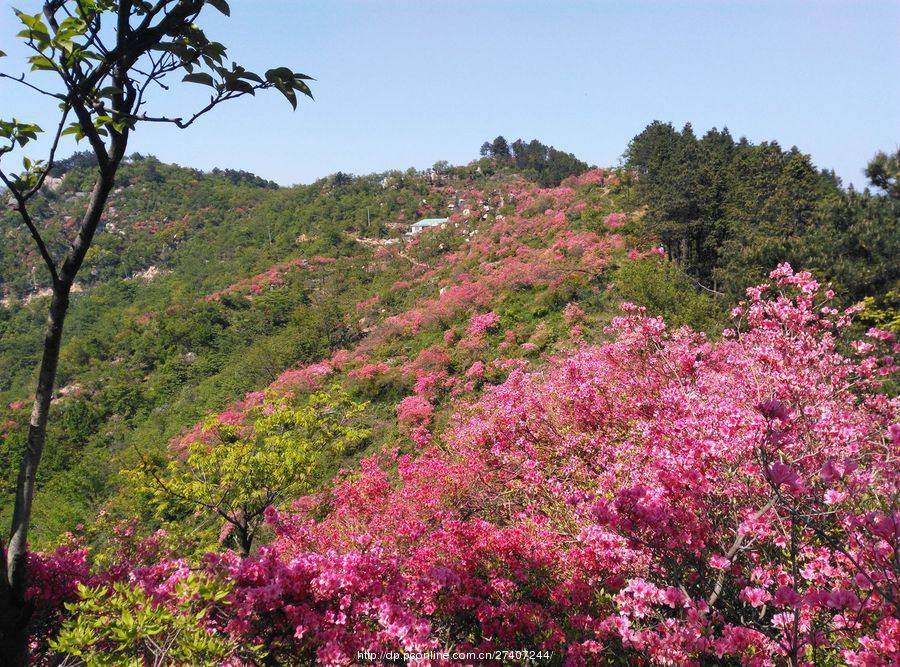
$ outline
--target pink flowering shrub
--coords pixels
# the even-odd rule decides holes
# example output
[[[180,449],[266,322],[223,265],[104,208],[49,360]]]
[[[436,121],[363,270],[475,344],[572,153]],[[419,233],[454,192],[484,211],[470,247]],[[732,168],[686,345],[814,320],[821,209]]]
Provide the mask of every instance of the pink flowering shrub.
[[[564,310],[564,319],[567,324],[571,325],[579,323],[583,321],[585,317],[585,311],[576,304],[574,303],[568,303]]]
[[[480,360],[475,362],[467,369],[465,373],[465,377],[471,379],[482,379],[485,373],[485,364]]]
[[[603,223],[608,229],[615,230],[619,229],[625,224],[626,216],[624,213],[611,213],[604,219]]]
[[[209,556],[206,564],[222,578],[236,584],[229,603],[237,610],[226,629],[230,634],[263,646],[272,655],[287,658],[293,663],[331,665],[356,664],[358,651],[422,651],[438,648],[438,642],[431,634],[431,623],[414,610],[414,601],[419,594],[416,588],[436,588],[435,584],[426,581],[416,586],[402,576],[395,561],[378,549],[361,552],[340,553],[333,551],[300,554],[289,560],[282,559],[277,551],[264,549],[258,558],[241,560],[229,555]]]
[[[424,398],[417,395],[405,397],[398,405],[397,408],[397,415],[398,421],[402,427],[411,428],[422,426],[429,426],[433,417],[434,409],[432,404]]]
[[[591,185],[602,184],[608,172],[606,169],[596,168],[587,171],[577,176],[570,176],[563,181],[562,185],[573,187]]]
[[[105,587],[115,582],[127,581],[142,569],[157,563],[171,563],[173,543],[183,549],[186,545],[182,542],[173,542],[162,529],[147,537],[139,537],[136,532],[136,520],[116,522],[110,526],[111,538],[102,553],[91,553],[84,535],[66,534],[64,544],[51,553],[30,553],[28,563],[30,582],[25,598],[34,606],[30,627],[30,647],[35,665],[53,665],[58,663],[48,648],[48,642],[57,637],[61,626],[72,615],[65,606],[79,601],[79,586]],[[109,526],[109,515],[101,510],[97,523]],[[77,526],[80,533],[84,526]]]
[[[361,301],[356,304],[355,309],[359,312],[363,312],[380,303],[380,296],[376,294],[372,297],[368,299]]]
[[[138,316],[135,320],[136,323],[143,326],[149,324],[152,320],[154,316],[154,313],[150,311],[147,311]]]
[[[375,363],[366,363],[351,370],[347,374],[348,385],[365,397],[376,398],[386,392],[393,385],[399,381],[397,370],[382,361]]]
[[[452,359],[445,348],[439,345],[433,345],[421,351],[415,360],[411,361],[403,367],[402,372],[406,375],[416,377],[422,372],[437,372],[446,371],[452,363]]]
[[[270,385],[270,389],[280,392],[288,392],[296,390],[303,391],[311,391],[321,389],[324,384],[324,380],[334,373],[334,369],[328,361],[286,370]]]
[[[219,424],[227,426],[239,426],[243,425],[247,415],[239,411],[227,410],[218,414],[215,418],[218,423]]]
[[[383,362],[367,363],[348,372],[347,376],[352,379],[362,381],[372,380],[382,375],[385,375],[391,372],[392,368]]]
[[[416,445],[423,447],[431,441],[431,433],[429,429],[434,415],[434,405],[421,394],[416,395],[405,397],[397,407],[398,423],[402,432],[407,434]]]
[[[498,314],[494,312],[490,312],[482,314],[477,314],[473,316],[467,329],[467,333],[471,336],[478,336],[493,329],[499,324],[500,318]]]
[[[362,361],[362,359],[357,359],[350,350],[340,349],[334,353],[331,359],[331,365],[337,370],[341,370],[350,365],[355,361]]]
[[[488,345],[487,339],[481,334],[477,335],[467,335],[456,343],[455,347],[457,350],[461,350],[472,355],[476,355],[481,352],[487,349]]]
[[[416,335],[426,323],[426,315],[421,309],[413,309],[386,319],[385,325],[389,327],[398,335],[408,334]]]
[[[218,301],[226,295],[251,293],[255,295],[261,295],[265,290],[282,286],[286,283],[284,276],[286,272],[308,267],[309,262],[304,259],[295,259],[272,266],[269,270],[246,279],[241,280],[225,288],[206,295],[205,301]],[[314,262],[323,264],[322,260],[335,261],[331,258],[314,258]]]
[[[301,514],[284,518],[267,567],[326,567],[342,573],[346,559],[378,558],[368,578],[334,574],[346,589],[342,610],[283,617],[281,597],[290,591],[319,589],[259,581],[271,601],[249,615],[270,632],[270,618],[281,618],[283,642],[315,633],[309,648],[343,660],[359,645],[346,624],[359,611],[371,646],[399,646],[411,636],[419,646],[450,645],[460,650],[512,648],[520,644],[556,650],[569,665],[624,660],[662,664],[738,663],[758,665],[828,663],[889,665],[897,649],[898,549],[897,401],[878,393],[878,378],[894,371],[889,335],[869,337],[880,348],[852,358],[837,351],[851,314],[822,309],[818,287],[810,276],[783,266],[772,275],[778,286],[750,289],[734,335],[715,345],[687,329],[668,331],[663,322],[630,305],[610,326],[617,340],[602,347],[583,349],[538,375],[517,370],[456,420],[439,447],[427,446],[418,457],[397,459],[398,483],[390,483],[384,460],[364,462],[361,474],[339,484],[332,494],[330,515],[317,523]],[[410,396],[397,411],[411,425],[431,419],[427,401]],[[377,616],[373,604],[392,611]]]
[[[421,370],[417,372],[414,388],[415,394],[429,401],[434,401],[440,394],[448,377],[447,373],[443,371],[427,371]]]
[[[31,580],[25,597],[34,607],[30,630],[31,650],[40,653],[47,650],[47,642],[55,636],[64,617],[64,604],[77,600],[77,589],[79,584],[89,580],[88,550],[82,545],[75,543],[61,546],[50,554],[30,553],[28,557],[28,569]]]

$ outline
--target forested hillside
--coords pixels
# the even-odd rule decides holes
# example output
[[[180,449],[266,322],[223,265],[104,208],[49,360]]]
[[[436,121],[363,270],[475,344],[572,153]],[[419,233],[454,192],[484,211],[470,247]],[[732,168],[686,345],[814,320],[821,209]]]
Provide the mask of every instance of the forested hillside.
[[[203,173],[146,159],[135,160],[124,168],[86,266],[68,325],[58,384],[60,418],[50,426],[60,445],[49,448],[45,483],[48,512],[36,525],[36,537],[57,535],[94,512],[117,482],[108,467],[119,452],[131,451],[134,444],[154,449],[213,408],[267,383],[292,364],[322,359],[361,335],[354,305],[391,278],[368,271],[372,254],[390,235],[396,240],[421,207],[445,205],[444,195],[432,193],[426,180],[399,172],[355,179],[329,178],[299,189],[274,189],[247,174]],[[11,211],[5,220],[4,267],[4,306],[0,308],[3,408],[3,418],[5,470],[13,471],[25,419],[33,375],[39,356],[46,297],[41,295],[46,281],[25,232]],[[60,248],[66,243],[68,212],[82,205],[84,171],[73,168],[57,188],[47,192],[43,206],[46,226],[58,234]],[[12,471],[3,482],[7,493],[16,479]],[[407,267],[401,264],[390,269],[400,275]]]
[[[897,403],[895,377],[900,211],[890,155],[869,164],[872,191],[851,191],[799,150],[749,142],[713,128],[701,138],[656,122],[632,140],[619,167],[599,169],[535,140],[484,142],[480,158],[467,165],[359,176],[338,173],[311,184],[284,189],[244,171],[196,171],[135,154],[123,166],[72,300],[33,520],[33,649],[42,665],[58,656],[158,656],[183,664],[358,664],[358,651],[478,652],[486,664],[523,664],[506,652],[528,647],[541,664],[890,664],[898,643]],[[0,448],[3,521],[8,519],[40,346],[48,285],[26,230],[9,210],[0,222]],[[91,161],[77,155],[59,166],[40,194],[40,223],[61,254],[86,197]],[[423,218],[432,226],[413,235],[410,225]]]
[[[711,129],[698,139],[690,125],[677,132],[670,124],[654,123],[633,139],[626,152],[626,164],[636,172],[638,199],[648,206],[647,228],[663,242],[668,254],[705,286],[739,299],[746,285],[758,280],[779,261],[790,261],[830,280],[847,303],[896,290],[900,269],[896,258],[900,249],[900,230],[897,226],[898,194],[896,184],[897,155],[889,163],[886,155],[875,156],[867,169],[876,191],[843,190],[833,172],[818,168],[796,147],[784,151],[775,141],[755,145],[742,138],[736,141],[727,130]]]

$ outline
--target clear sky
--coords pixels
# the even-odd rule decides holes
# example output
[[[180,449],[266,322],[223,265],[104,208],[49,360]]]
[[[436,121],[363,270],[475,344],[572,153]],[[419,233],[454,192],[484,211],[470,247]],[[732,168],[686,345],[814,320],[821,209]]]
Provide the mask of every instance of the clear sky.
[[[285,65],[313,76],[314,101],[302,101],[296,113],[275,92],[219,108],[188,131],[149,126],[134,134],[128,151],[156,154],[161,160],[206,169],[215,166],[249,170],[284,184],[306,183],[339,170],[356,174],[429,166],[441,159],[460,164],[477,157],[480,144],[502,133],[508,140],[536,138],[596,165],[616,165],[629,140],[653,120],[692,123],[698,135],[715,125],[756,142],[774,140],[810,154],[818,167],[834,168],[846,184],[865,185],[861,170],[876,150],[895,150],[900,144],[900,4],[897,0],[737,1],[620,0],[616,2],[502,0],[231,0],[232,18],[219,18],[213,9],[204,25],[209,36],[228,45],[230,57],[251,69]],[[50,127],[46,101],[25,95],[8,82],[0,82],[0,117],[33,118]],[[18,24],[6,0],[0,14],[0,48],[12,56],[0,61],[0,70],[19,73],[12,37]],[[184,111],[200,88],[188,86],[195,95],[172,91],[166,105]],[[42,2],[16,0],[14,6],[36,13]]]

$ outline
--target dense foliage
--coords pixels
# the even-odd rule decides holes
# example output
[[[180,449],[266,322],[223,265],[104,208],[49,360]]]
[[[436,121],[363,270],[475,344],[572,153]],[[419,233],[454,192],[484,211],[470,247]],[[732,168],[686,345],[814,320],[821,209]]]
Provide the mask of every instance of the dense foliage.
[[[143,158],[121,168],[119,191],[113,192],[105,223],[88,258],[80,293],[75,293],[62,358],[48,452],[40,474],[46,493],[38,497],[35,541],[51,539],[94,514],[118,484],[115,471],[134,446],[151,453],[163,452],[165,442],[205,413],[273,380],[292,363],[322,359],[361,334],[354,306],[374,289],[388,288],[409,265],[405,260],[374,277],[368,269],[372,247],[355,239],[383,240],[382,235],[398,235],[383,225],[414,217],[424,195],[437,204],[420,177],[402,185],[382,187],[382,180],[401,175],[358,178],[337,188],[326,179],[302,188],[274,190],[243,179],[237,185],[225,174],[205,174]],[[0,309],[0,357],[4,371],[0,379],[0,458],[6,462],[0,487],[6,496],[15,481],[15,460],[22,441],[32,374],[36,365],[44,318],[41,273],[30,270],[37,258],[29,253],[25,229],[12,227],[0,249],[6,301]],[[49,226],[65,220],[66,210],[83,204],[82,171],[73,167],[56,190],[46,193]]]
[[[502,135],[497,137],[491,142],[484,142],[480,151],[482,156],[493,158],[490,169],[514,167],[517,172],[545,187],[556,187],[566,178],[580,174],[588,169],[588,164],[580,160],[573,153],[567,153],[546,145],[536,139],[526,142],[519,138],[510,145]]]
[[[244,407],[252,413],[252,422],[245,414],[234,412],[221,414],[207,422],[183,455],[169,461],[165,474],[157,474],[154,464],[146,462],[132,474],[151,495],[154,508],[162,516],[178,515],[178,508],[211,514],[222,523],[218,536],[220,542],[231,541],[243,556],[248,556],[267,510],[313,491],[314,472],[330,455],[355,445],[367,436],[367,431],[351,427],[353,417],[365,407],[351,403],[346,395],[333,397],[323,393],[314,394],[301,407],[290,407],[284,401],[265,402],[262,394],[258,393]]]
[[[785,151],[774,141],[755,145],[743,138],[736,142],[727,130],[710,130],[699,140],[689,124],[679,132],[669,124],[654,122],[632,140],[626,153],[627,164],[636,171],[638,196],[648,206],[647,227],[661,239],[668,254],[704,286],[738,296],[745,285],[758,280],[779,261],[791,261],[833,281],[844,298],[851,303],[868,296],[879,296],[898,288],[900,277],[896,260],[900,248],[900,210],[890,170],[897,160],[881,153],[874,158],[866,172],[883,194],[842,189],[833,172],[816,170],[809,157],[795,147]]]

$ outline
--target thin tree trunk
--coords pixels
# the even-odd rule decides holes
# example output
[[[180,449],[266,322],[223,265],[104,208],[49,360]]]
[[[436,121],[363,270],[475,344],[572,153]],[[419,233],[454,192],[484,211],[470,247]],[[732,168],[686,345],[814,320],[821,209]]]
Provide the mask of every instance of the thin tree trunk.
[[[253,537],[248,528],[247,527],[237,526],[237,540],[240,551],[241,558],[245,558],[249,557],[252,545]]]
[[[0,664],[15,666],[28,665],[27,634],[32,608],[25,600],[27,581],[26,553],[28,526],[31,514],[36,476],[45,443],[47,421],[58,364],[65,317],[68,307],[71,284],[62,283],[55,286],[48,316],[43,352],[25,452],[23,454],[18,477],[12,527],[1,587],[0,617]]]
[[[64,323],[68,307],[71,288],[91,243],[114,181],[114,176],[124,150],[124,142],[120,142],[106,169],[101,169],[96,182],[78,234],[62,265],[59,278],[54,281],[41,362],[26,446],[20,465],[10,537],[6,553],[0,562],[3,570],[0,580],[0,666],[25,667],[30,663],[28,645],[28,628],[33,608],[25,599],[28,582],[27,563],[27,541],[31,518],[36,476],[45,444],[47,424],[60,353]]]

